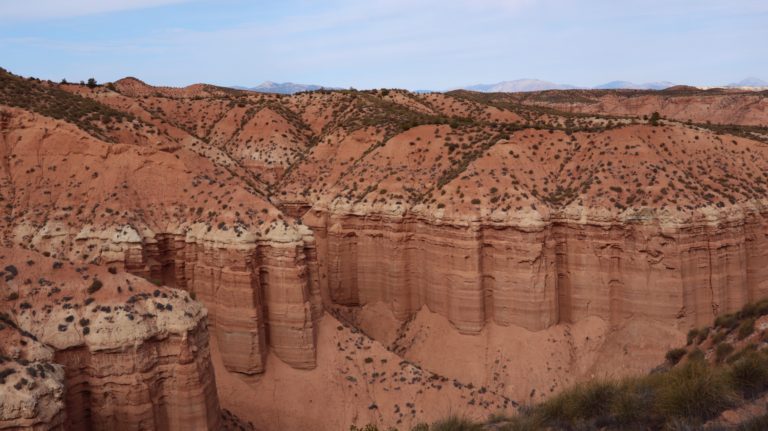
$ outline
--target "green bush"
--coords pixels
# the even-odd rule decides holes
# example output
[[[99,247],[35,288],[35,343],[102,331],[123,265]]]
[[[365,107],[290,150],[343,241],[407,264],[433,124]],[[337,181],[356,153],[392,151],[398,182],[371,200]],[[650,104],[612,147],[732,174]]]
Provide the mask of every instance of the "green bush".
[[[715,350],[715,358],[717,362],[721,362],[726,359],[728,355],[729,355],[733,352],[734,348],[730,343],[725,342],[718,344]]]
[[[731,365],[729,372],[729,376],[732,382],[734,389],[738,391],[746,398],[751,398],[768,389],[768,359],[765,354],[754,351],[750,351],[744,354]]]
[[[738,339],[741,340],[747,337],[753,333],[755,328],[754,329],[755,321],[755,317],[751,317],[743,320],[739,326],[738,333]]]
[[[103,283],[99,280],[95,278],[94,278],[91,284],[87,289],[88,294],[92,294],[96,292],[102,288],[103,287]]]
[[[739,324],[739,319],[736,313],[727,314],[723,315],[717,317],[714,323],[715,327],[728,329],[729,330],[736,328]]]
[[[712,344],[715,345],[719,344],[725,339],[727,335],[727,331],[718,331],[712,338]]]
[[[661,381],[658,389],[657,410],[668,418],[682,418],[706,420],[711,418],[734,404],[735,396],[729,385],[729,381],[722,373],[718,373],[705,363],[696,361],[688,363],[684,366],[673,370]]]
[[[688,355],[688,360],[691,361],[701,361],[705,359],[705,355],[703,351],[699,348],[695,348],[689,352]]]
[[[429,431],[483,431],[483,427],[482,425],[471,421],[467,419],[456,416],[451,416],[449,418],[435,422],[429,427]]]
[[[609,413],[611,404],[618,388],[615,383],[599,381],[593,381],[576,386],[571,390],[562,393],[544,405],[541,413],[548,421],[570,423],[580,420],[604,416]]]
[[[740,313],[741,317],[759,317],[768,314],[768,298],[760,301],[753,303],[744,306]]]
[[[665,358],[670,364],[674,365],[678,363],[686,354],[687,350],[683,348],[675,348],[670,350],[666,353]]]
[[[658,123],[661,118],[660,114],[657,112],[653,112],[651,116],[648,121],[650,125],[654,126],[658,126],[659,123]]]
[[[706,340],[709,335],[710,331],[710,327],[705,327],[698,331],[698,337],[695,344],[699,344]]]
[[[757,352],[757,346],[753,343],[748,343],[745,347],[728,356],[725,362],[729,364],[732,364],[746,355],[753,352]]]
[[[648,416],[654,409],[653,405],[655,398],[655,391],[654,386],[657,378],[634,378],[626,379],[621,385],[615,394],[611,407],[611,412],[614,419],[617,424],[626,426],[631,424],[642,423],[649,420]]]
[[[694,343],[694,341],[698,340],[699,334],[699,329],[695,328],[689,331],[687,335],[687,341],[686,345],[690,345]]]
[[[545,426],[538,416],[530,415],[525,415],[523,414],[510,419],[508,422],[495,428],[498,431],[538,431],[546,428]]]
[[[763,431],[768,429],[768,414],[756,417],[745,422],[739,425],[736,429],[738,431]]]
[[[355,425],[351,425],[349,429],[349,431],[380,431],[377,425],[369,424],[361,428],[356,427]],[[385,431],[398,431],[394,428],[390,428]]]

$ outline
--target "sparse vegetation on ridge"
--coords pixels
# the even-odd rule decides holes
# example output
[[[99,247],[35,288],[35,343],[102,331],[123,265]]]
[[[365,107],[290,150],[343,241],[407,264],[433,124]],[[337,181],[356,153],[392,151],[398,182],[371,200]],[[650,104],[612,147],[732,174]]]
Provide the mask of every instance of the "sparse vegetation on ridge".
[[[47,116],[72,123],[94,136],[109,142],[113,142],[113,138],[107,132],[106,128],[109,123],[133,120],[133,116],[124,112],[116,110],[89,98],[79,96],[67,91],[57,88],[55,84],[41,81],[34,78],[24,78],[16,76],[0,68],[0,104],[26,109]]]

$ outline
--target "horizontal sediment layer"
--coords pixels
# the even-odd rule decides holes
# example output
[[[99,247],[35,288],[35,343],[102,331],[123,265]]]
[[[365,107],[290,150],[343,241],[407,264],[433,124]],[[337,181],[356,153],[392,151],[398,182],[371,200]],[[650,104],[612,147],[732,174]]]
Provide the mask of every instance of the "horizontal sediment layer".
[[[406,213],[396,215],[348,213],[315,208],[303,218],[315,230],[319,253],[320,277],[324,300],[343,305],[361,305],[383,301],[389,303],[396,317],[404,321],[424,305],[447,318],[463,333],[478,333],[487,322],[540,330],[561,322],[574,322],[593,315],[615,324],[634,316],[643,316],[685,328],[709,324],[716,314],[734,311],[751,300],[768,296],[768,223],[757,203],[753,209],[733,208],[693,220],[664,220],[651,216],[643,220],[615,222],[568,217],[551,218],[540,223],[508,224],[482,220],[458,222]]]

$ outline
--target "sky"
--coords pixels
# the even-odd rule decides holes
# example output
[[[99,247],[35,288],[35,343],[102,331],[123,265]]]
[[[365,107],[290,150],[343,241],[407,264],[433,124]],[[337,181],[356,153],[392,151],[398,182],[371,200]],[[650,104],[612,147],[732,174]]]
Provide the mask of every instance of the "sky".
[[[249,0],[0,0],[0,66],[20,75],[55,80],[81,81],[93,77],[102,83],[133,75],[153,85],[182,86],[199,82],[230,86],[254,86],[266,80],[358,88],[396,88],[442,90],[473,84],[532,78],[580,86],[592,86],[615,80],[639,82],[664,81],[693,85],[722,85],[754,76],[768,81],[768,0]]]

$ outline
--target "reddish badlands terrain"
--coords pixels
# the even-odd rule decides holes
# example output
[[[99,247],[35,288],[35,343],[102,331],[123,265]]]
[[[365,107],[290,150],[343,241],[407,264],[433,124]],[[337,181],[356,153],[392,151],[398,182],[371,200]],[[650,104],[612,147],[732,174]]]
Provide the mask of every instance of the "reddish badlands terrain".
[[[453,413],[479,419],[551,396],[567,386],[597,378],[645,373],[663,361],[666,350],[683,342],[687,331],[768,295],[768,93],[678,88],[662,91],[554,91],[519,94],[483,94],[462,91],[419,95],[400,90],[311,92],[288,96],[253,93],[200,84],[184,88],[152,87],[132,77],[94,88],[24,79],[2,71],[0,75],[0,271],[0,429],[176,429],[337,430],[370,423],[403,430]]]

